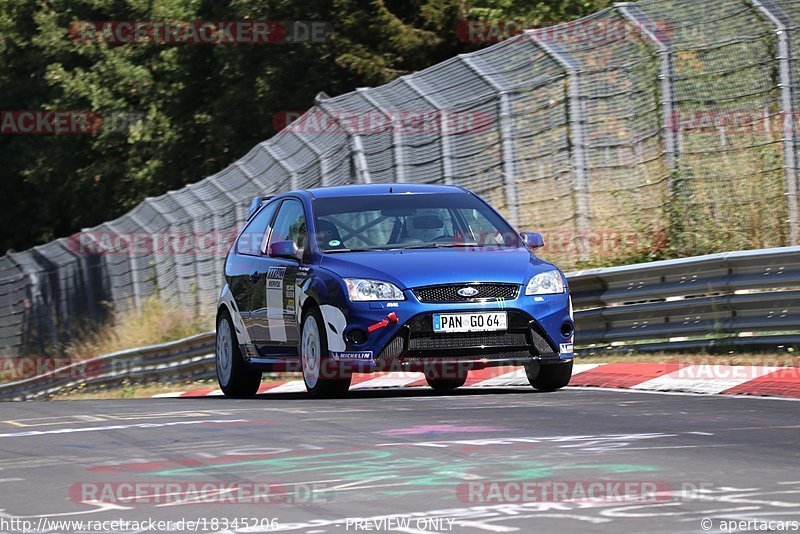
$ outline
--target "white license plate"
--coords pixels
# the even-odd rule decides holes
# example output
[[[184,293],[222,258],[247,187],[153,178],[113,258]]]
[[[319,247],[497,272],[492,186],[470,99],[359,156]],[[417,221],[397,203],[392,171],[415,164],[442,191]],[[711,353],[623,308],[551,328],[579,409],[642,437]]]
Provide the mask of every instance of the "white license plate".
[[[489,312],[487,313],[438,314],[433,314],[433,331],[437,333],[499,331],[503,331],[507,330],[507,312]]]

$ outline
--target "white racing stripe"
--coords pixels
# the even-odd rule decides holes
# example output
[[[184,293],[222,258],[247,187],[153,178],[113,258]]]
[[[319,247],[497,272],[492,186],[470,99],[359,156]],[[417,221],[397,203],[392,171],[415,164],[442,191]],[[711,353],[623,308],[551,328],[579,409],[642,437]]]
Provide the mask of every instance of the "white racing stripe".
[[[513,386],[529,386],[529,382],[525,373],[524,368],[519,368],[510,372],[482,381],[475,383],[470,387],[490,387]],[[602,364],[578,364],[573,366],[573,376],[593,369]]]
[[[364,389],[375,388],[402,387],[425,378],[423,373],[401,372],[391,372],[373,379],[353,385],[350,389]]]
[[[710,365],[688,366],[663,376],[655,378],[631,387],[633,390],[675,391],[709,394],[717,394],[783,368],[782,367],[720,366],[708,364]]]
[[[288,393],[305,392],[306,388],[305,384],[303,380],[295,380],[280,385],[265,392],[269,394],[276,393]]]
[[[572,376],[597,368],[606,364],[573,364],[573,369]]]
[[[508,386],[530,386],[524,368],[519,368],[507,373],[472,384],[472,387],[485,387]]]

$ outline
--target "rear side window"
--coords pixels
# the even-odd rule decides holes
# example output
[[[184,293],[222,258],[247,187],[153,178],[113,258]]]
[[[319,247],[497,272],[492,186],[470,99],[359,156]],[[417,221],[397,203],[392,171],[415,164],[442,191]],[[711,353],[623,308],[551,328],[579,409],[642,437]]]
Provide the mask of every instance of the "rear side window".
[[[236,249],[237,253],[246,255],[261,256],[265,248],[265,243],[269,226],[272,221],[279,202],[273,202],[265,207],[259,212],[255,216],[246,227],[238,239]]]

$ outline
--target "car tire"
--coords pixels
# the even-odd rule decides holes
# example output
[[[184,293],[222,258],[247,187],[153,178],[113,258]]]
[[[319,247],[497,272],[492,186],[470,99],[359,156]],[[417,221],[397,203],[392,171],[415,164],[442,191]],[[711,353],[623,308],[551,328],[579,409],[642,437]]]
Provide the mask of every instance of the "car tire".
[[[215,362],[217,377],[220,388],[226,397],[241,398],[253,397],[258,391],[261,381],[261,371],[257,370],[244,360],[229,313],[226,311],[221,313],[217,321],[215,352]]]
[[[351,375],[342,374],[340,370],[331,365],[329,358],[327,338],[324,327],[324,322],[319,308],[314,306],[309,308],[303,316],[300,339],[298,349],[300,356],[304,382],[308,393],[314,398],[329,398],[342,397],[348,392],[351,382]]]
[[[466,370],[459,371],[457,376],[448,378],[440,377],[438,372],[425,370],[425,379],[428,384],[433,390],[442,392],[447,391],[451,391],[463,386],[467,379],[468,374]]]
[[[555,391],[568,385],[572,375],[573,365],[572,361],[555,364],[544,365],[534,364],[529,364],[525,366],[527,377],[531,386],[536,389],[542,391]]]

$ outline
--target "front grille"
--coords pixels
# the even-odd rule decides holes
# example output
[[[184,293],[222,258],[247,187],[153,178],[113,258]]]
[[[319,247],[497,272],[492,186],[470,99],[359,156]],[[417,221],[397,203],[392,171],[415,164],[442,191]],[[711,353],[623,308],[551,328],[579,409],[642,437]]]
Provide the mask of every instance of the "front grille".
[[[534,347],[539,355],[543,355],[557,353],[557,352],[545,338],[542,333],[538,332],[536,328],[531,329],[531,336]]]
[[[404,339],[402,335],[398,335],[386,346],[379,356],[380,359],[389,358],[395,358],[401,355],[404,351]]]
[[[399,360],[403,363],[409,363],[413,364],[418,363],[424,364],[433,362],[452,363],[466,362],[464,363],[474,362],[477,360],[496,361],[501,360],[518,359],[531,361],[533,358],[530,351],[507,349],[509,350],[494,351],[488,354],[465,356],[458,355],[436,356],[402,356]]]
[[[399,358],[404,361],[442,358],[448,361],[462,359],[473,361],[476,357],[482,358],[547,357],[554,356],[558,352],[543,329],[527,314],[519,310],[506,310],[508,317],[508,330],[500,332],[478,332],[434,333],[432,327],[432,313],[424,313],[412,317],[395,337],[391,340],[380,354],[379,359],[389,361]]]
[[[490,348],[521,347],[527,346],[528,342],[524,333],[504,333],[498,334],[482,333],[435,334],[428,336],[411,337],[409,341],[409,351],[429,351],[454,350],[485,347]]]
[[[416,297],[420,302],[431,303],[458,303],[480,301],[512,300],[516,298],[519,290],[519,286],[512,284],[454,284],[450,285],[433,286],[417,288],[413,290]],[[473,288],[478,292],[474,295],[465,297],[458,294],[459,289]]]

